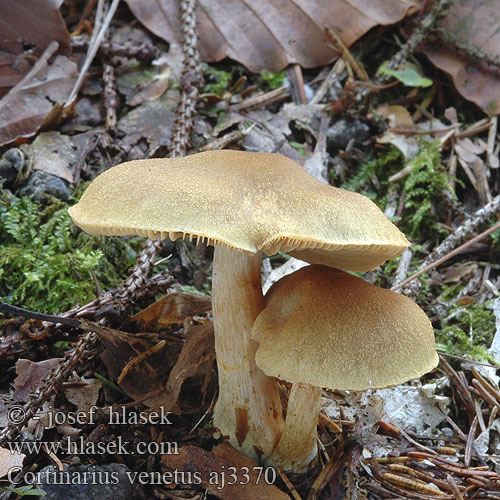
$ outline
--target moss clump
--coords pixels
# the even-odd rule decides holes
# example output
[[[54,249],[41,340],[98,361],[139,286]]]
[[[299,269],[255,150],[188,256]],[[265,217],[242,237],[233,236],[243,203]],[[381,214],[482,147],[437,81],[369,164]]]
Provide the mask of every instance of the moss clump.
[[[96,297],[96,288],[90,272],[92,270],[102,289],[106,290],[115,286],[119,283],[124,272],[134,261],[135,252],[117,238],[94,237],[86,234],[74,226],[67,212],[67,205],[59,200],[45,208],[27,197],[22,198],[8,197],[5,191],[0,191],[0,298],[10,303],[43,312],[56,313],[72,308],[78,303],[86,303]]]
[[[480,361],[498,364],[492,355],[488,352],[488,348],[491,344],[496,330],[495,323],[495,318],[492,312],[484,305],[471,304],[467,306],[458,306],[453,308],[450,312],[444,326],[441,330],[436,331],[436,341],[438,350],[444,351],[446,353],[461,356]]]
[[[452,193],[449,175],[441,162],[439,141],[430,142],[426,141],[419,141],[420,152],[411,162],[411,170],[404,182],[404,190],[406,194],[402,227],[410,237],[417,237],[421,238],[423,234],[429,234],[443,232],[442,228],[436,224],[436,220],[441,220],[433,211],[442,212],[448,208],[448,204],[443,194],[444,190]]]
[[[273,90],[278,88],[284,85],[285,79],[285,71],[275,73],[267,71],[261,71],[260,76],[264,85],[267,90]]]
[[[217,95],[217,96],[222,97],[224,93],[228,90],[230,85],[233,78],[233,73],[209,67],[206,72],[206,77],[212,83],[207,83],[205,86],[205,92]]]
[[[385,196],[387,189],[387,180],[391,173],[396,171],[402,168],[402,164],[403,154],[395,147],[391,146],[385,153],[360,165],[358,172],[347,180],[341,183],[340,187],[350,191],[359,192],[372,199],[376,199],[378,205],[382,207],[385,203]],[[373,176],[377,176],[382,188],[377,193],[370,185]],[[329,173],[334,177],[335,175],[333,171]]]

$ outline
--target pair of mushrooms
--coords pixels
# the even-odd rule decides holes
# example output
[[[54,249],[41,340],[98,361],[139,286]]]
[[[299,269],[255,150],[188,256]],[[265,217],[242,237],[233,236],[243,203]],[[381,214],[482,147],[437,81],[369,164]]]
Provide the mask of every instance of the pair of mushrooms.
[[[405,237],[367,197],[322,184],[289,158],[273,154],[223,150],[202,153],[182,158],[131,161],[107,170],[93,181],[70,213],[74,223],[91,234],[138,235],[150,238],[189,238],[215,246],[212,285],[213,316],[219,383],[219,397],[214,410],[214,423],[233,445],[248,455],[297,472],[305,470],[316,453],[316,429],[321,387],[358,390],[394,385],[423,374],[437,365],[432,328],[423,311],[406,297],[373,286],[340,270],[366,271],[401,253],[409,244]],[[276,283],[264,298],[261,285],[261,253],[271,254],[282,251],[315,265],[304,268]],[[285,422],[275,376],[293,383]]]

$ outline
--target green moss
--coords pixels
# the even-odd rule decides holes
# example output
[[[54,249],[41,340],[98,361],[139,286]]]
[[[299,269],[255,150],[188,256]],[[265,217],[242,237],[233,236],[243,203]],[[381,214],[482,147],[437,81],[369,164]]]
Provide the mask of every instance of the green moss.
[[[440,330],[436,331],[436,338],[437,348],[449,354],[461,356],[480,361],[498,364],[488,350],[496,330],[495,323],[495,318],[491,310],[484,305],[471,304],[467,306],[456,306],[451,310],[444,328]]]
[[[298,151],[301,156],[306,156],[305,149],[304,151],[304,146],[298,142],[294,141],[290,141],[289,144],[292,147],[297,151]]]
[[[404,189],[406,196],[404,207],[404,216],[402,222],[402,229],[411,237],[420,237],[432,235],[445,231],[436,224],[436,220],[442,220],[432,211],[443,212],[448,206],[446,199],[443,195],[444,191],[452,192],[449,175],[441,162],[439,141],[429,142],[421,140],[419,144],[420,148],[419,154],[410,162],[412,168],[404,181]]]
[[[379,199],[383,196],[386,190],[387,179],[390,173],[402,168],[402,154],[396,147],[392,146],[384,153],[360,165],[357,173],[349,179],[342,183],[340,187],[347,190],[361,193],[373,199],[377,194]],[[383,185],[380,193],[375,193],[369,188],[370,180],[375,174]],[[334,177],[334,171],[330,174]],[[380,199],[377,200],[380,207]]]
[[[34,202],[29,198],[8,198],[4,192],[0,191],[0,232],[2,236],[0,246],[0,298],[10,303],[39,311],[51,313],[60,312],[73,307],[78,303],[86,303],[96,297],[96,288],[91,275],[91,269],[103,290],[115,287],[119,283],[126,269],[134,262],[135,252],[120,239],[90,236],[74,226],[67,212],[67,205],[58,200],[46,208]]]
[[[209,67],[206,72],[206,76],[209,81],[212,82],[205,85],[205,92],[214,94],[220,97],[228,90],[232,80],[233,76],[232,72],[229,72]]]
[[[260,76],[263,82],[266,89],[269,90],[273,90],[283,86],[285,77],[285,73],[284,71],[277,73],[266,71],[261,71]]]

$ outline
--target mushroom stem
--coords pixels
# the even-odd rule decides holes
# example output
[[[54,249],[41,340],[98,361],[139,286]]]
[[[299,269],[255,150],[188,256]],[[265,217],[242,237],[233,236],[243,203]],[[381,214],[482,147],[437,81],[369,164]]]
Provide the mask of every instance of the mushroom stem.
[[[255,354],[258,344],[249,337],[255,319],[264,306],[261,282],[261,252],[252,255],[221,245],[216,245],[214,255],[212,290],[213,318],[215,337],[215,346],[219,380],[219,397],[214,410],[214,424],[223,434],[228,436],[231,444],[253,458],[269,456],[280,438],[284,425],[281,405],[277,383],[273,377],[266,376],[255,364]]]
[[[284,470],[299,473],[306,472],[311,462],[317,455],[317,427],[321,396],[321,388],[313,386],[309,384],[295,383],[290,391],[284,430],[279,442],[268,461],[269,465],[281,466]]]

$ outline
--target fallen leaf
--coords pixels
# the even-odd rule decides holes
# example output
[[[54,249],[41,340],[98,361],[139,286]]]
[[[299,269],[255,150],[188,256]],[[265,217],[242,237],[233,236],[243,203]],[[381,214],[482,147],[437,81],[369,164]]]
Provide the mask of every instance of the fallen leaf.
[[[163,455],[162,460],[162,465],[165,469],[181,471],[185,473],[191,473],[188,477],[194,478],[192,484],[198,484],[221,500],[290,500],[289,496],[273,484],[276,474],[274,469],[260,466],[227,443],[223,443],[215,448],[210,452],[196,446],[187,446],[180,448],[178,455]]]
[[[24,402],[28,401],[30,394],[40,386],[44,380],[48,378],[52,371],[58,367],[61,360],[58,358],[53,358],[38,362],[34,362],[26,359],[19,359],[16,364],[16,370],[17,376],[14,381],[14,385],[15,389],[13,397],[15,402]]]
[[[28,152],[33,159],[33,169],[42,171],[61,178],[73,184],[74,179],[74,172],[78,162],[77,147],[69,136],[54,131],[41,133],[35,139],[32,144],[27,144],[21,145],[21,149],[24,153]]]
[[[411,131],[415,130],[415,125],[410,114],[407,109],[399,105],[391,105],[383,104],[376,109],[376,113],[388,121],[389,127],[382,136],[377,138],[377,142],[383,144],[392,144],[402,152],[406,159],[412,159],[419,153],[419,146],[415,136],[400,133],[390,129],[397,129],[407,131]]]
[[[304,67],[315,67],[328,64],[340,54],[329,45],[324,27],[328,26],[337,32],[348,47],[375,25],[387,25],[395,23],[417,8],[418,2],[411,0],[322,0],[297,3],[292,0],[255,0],[250,3],[243,0],[226,1],[222,0],[199,0],[196,10],[201,60],[213,62],[228,57],[241,63],[254,73],[265,69],[276,72],[293,63],[297,63]],[[178,2],[171,0],[127,0],[128,5],[136,17],[151,31],[168,42],[181,43],[182,39],[179,20]]]
[[[25,456],[24,454],[14,453],[7,449],[0,447],[0,478],[6,476],[13,467],[22,467]]]
[[[131,366],[120,385],[131,397],[143,403],[149,393],[158,393],[160,400],[164,392],[164,385],[168,373],[172,367],[177,356],[178,347],[167,343],[163,348],[142,360]],[[158,344],[161,340],[160,336],[153,334],[142,335],[138,334],[132,334],[93,324],[91,325],[106,348],[101,357],[113,379],[118,379],[122,371],[129,362]]]
[[[457,89],[465,98],[475,103],[488,113],[495,114],[500,113],[500,70],[496,67],[489,65],[475,57],[470,56],[455,47],[440,40],[434,45],[426,47],[425,53],[433,64],[444,71],[450,74]],[[476,47],[488,55],[499,58],[500,54],[500,3],[487,0],[457,0],[452,2],[448,15],[439,23],[442,29],[472,46]]]
[[[63,384],[64,394],[69,401],[77,406],[77,411],[88,412],[92,406],[96,404],[99,396],[99,392],[102,386],[101,381],[95,378],[88,379],[79,377],[75,375],[68,381]]]
[[[183,384],[189,379],[199,376],[205,376],[213,361],[214,353],[213,327],[211,322],[186,329],[185,334],[187,338],[178,357],[177,345],[167,344],[161,349],[132,365],[121,381],[120,386],[130,397],[152,408],[159,408],[163,406],[167,410],[179,413],[190,411],[189,402],[181,404],[179,400]],[[150,350],[160,342],[160,336],[148,333],[146,337],[139,334],[131,334],[92,324],[93,328],[107,349],[101,356],[112,378],[118,379],[125,366],[145,352]]]
[[[63,0],[38,0],[34,2],[30,0],[0,0],[0,42],[0,47],[5,50],[5,44],[12,48],[12,41],[21,41],[32,46],[32,54],[39,57],[52,40],[56,40],[59,44],[59,52],[66,55],[70,54],[70,36],[62,16],[59,11],[59,7],[63,4]]]
[[[77,64],[64,56],[58,55],[53,62],[42,68],[37,74],[27,81],[22,86],[15,94],[7,94],[0,101],[0,146],[11,142],[21,137],[28,137],[34,135],[42,126],[52,122],[60,115],[63,106],[76,80],[78,73]]]
[[[170,69],[171,68],[167,67],[160,73],[154,77],[153,82],[145,87],[140,89],[129,101],[132,106],[136,106],[141,104],[145,102],[153,101],[161,97],[168,88],[169,86]]]
[[[479,266],[475,263],[465,264],[461,263],[450,267],[445,271],[445,273],[441,283],[461,282],[466,276],[470,275],[476,271]]]
[[[134,315],[132,319],[140,322],[146,327],[150,328],[154,327],[158,324],[164,326],[174,323],[182,323],[185,318],[201,314],[210,311],[212,307],[211,297],[199,294],[177,293],[172,293],[165,296],[145,309]]]
[[[179,92],[169,89],[163,97],[155,101],[149,102],[145,102],[131,111],[118,121],[117,125],[117,129],[123,134],[123,138],[119,140],[119,145],[127,152],[142,139],[146,139],[152,154],[155,150],[162,146],[169,146],[171,138],[172,129],[176,116],[174,109],[178,101]]]
[[[190,411],[186,406],[188,403],[180,401],[181,391],[184,383],[190,378],[207,375],[207,371],[211,369],[215,355],[213,323],[206,323],[192,327],[186,331],[187,339],[179,356],[175,365],[170,373],[162,399],[166,407],[175,413],[180,414]],[[147,404],[157,408],[159,404],[153,404],[153,400],[149,400]]]
[[[407,108],[400,105],[394,105],[382,104],[376,108],[375,112],[382,117],[387,120],[391,128],[396,128],[408,130],[415,130],[415,125],[411,116]]]

